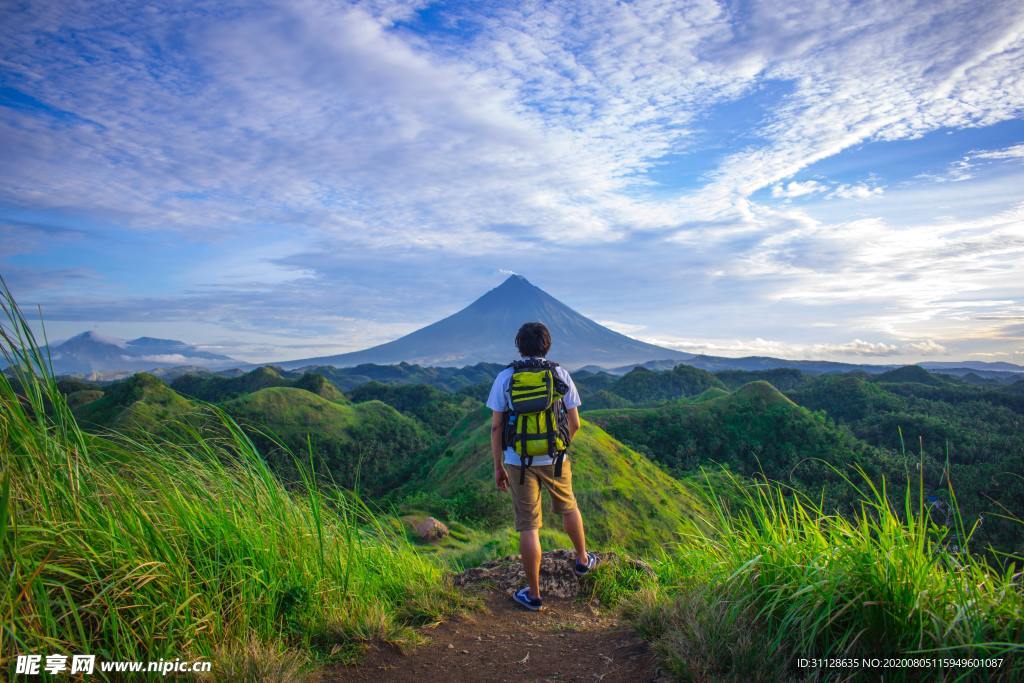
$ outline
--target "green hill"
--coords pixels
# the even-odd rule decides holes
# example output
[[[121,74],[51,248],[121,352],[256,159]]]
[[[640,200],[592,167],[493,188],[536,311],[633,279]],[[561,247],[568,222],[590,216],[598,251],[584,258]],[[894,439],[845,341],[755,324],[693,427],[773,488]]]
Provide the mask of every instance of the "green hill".
[[[121,431],[131,429],[140,429],[153,432],[161,429],[164,423],[194,411],[195,405],[149,373],[139,373],[124,380],[108,386],[101,396],[90,401],[79,404],[75,412],[76,417],[82,425],[88,428],[106,428]]]
[[[293,381],[285,377],[279,369],[271,366],[263,366],[241,375],[231,377],[209,373],[189,373],[172,380],[171,387],[180,393],[191,397],[210,402],[218,402],[270,387],[293,385]]]
[[[774,369],[745,371],[741,370],[727,370],[714,373],[716,377],[730,389],[735,389],[750,382],[761,380],[767,381],[782,391],[786,391],[797,388],[805,381],[806,375],[797,368],[775,368]]]
[[[69,407],[73,409],[79,408],[100,398],[104,395],[104,391],[97,389],[82,389],[68,393],[66,397]]]
[[[302,374],[285,372],[274,366],[264,366],[236,376],[208,373],[189,373],[176,378],[171,384],[172,388],[187,396],[210,402],[221,402],[271,387],[287,387],[303,389],[334,402],[346,403],[348,400],[332,382],[321,374],[307,373]]]
[[[701,401],[668,403],[657,407],[626,410],[587,411],[586,417],[604,428],[611,434],[663,464],[680,477],[691,474],[703,465],[720,462],[745,475],[752,476],[762,472],[770,478],[796,484],[808,492],[827,489],[829,500],[839,503],[852,499],[852,493],[825,462],[851,475],[856,465],[873,474],[891,474],[901,471],[892,455],[870,447],[834,425],[821,413],[814,413],[795,404],[767,382],[757,381],[745,385],[731,393]]]
[[[882,373],[872,378],[872,381],[883,383],[905,383],[910,382],[937,386],[945,383],[943,379],[938,375],[929,372],[925,369],[916,365],[908,365]]]
[[[904,449],[924,459],[925,485],[938,496],[946,497],[947,477],[955,489],[957,501],[968,525],[985,517],[972,542],[981,549],[989,543],[1006,552],[1024,553],[1024,528],[1005,513],[1024,509],[1024,481],[1018,475],[1024,455],[1024,396],[1014,395],[1004,387],[979,386],[944,377],[938,383],[921,381],[921,369],[902,368],[893,372],[906,381],[877,382],[851,376],[817,376],[789,396],[809,409],[826,411],[859,439],[896,454]]]
[[[442,436],[452,429],[458,421],[479,404],[470,398],[438,389],[430,385],[384,384],[375,380],[349,391],[349,397],[356,403],[371,400],[379,400],[393,407],[404,414],[417,419],[438,436]]]
[[[694,494],[683,484],[665,473],[646,458],[619,442],[595,424],[585,421],[570,450],[574,490],[584,516],[589,538],[599,545],[614,545],[636,550],[648,549],[674,540],[684,520],[693,520],[701,508]],[[452,504],[474,504],[480,506],[493,524],[512,523],[511,497],[494,489],[492,460],[490,453],[490,411],[482,408],[465,417],[452,431],[447,446],[424,477],[405,490],[427,492]],[[545,528],[560,529],[560,519],[555,518],[545,497]],[[466,510],[447,510],[457,516]]]
[[[648,403],[698,395],[710,387],[725,387],[712,373],[682,364],[668,371],[657,372],[641,367],[636,367],[617,381],[609,390],[635,403]]]
[[[787,393],[794,401],[811,410],[824,410],[837,421],[856,421],[873,414],[895,410],[899,401],[882,386],[858,376],[844,374],[842,375],[822,375],[814,378],[797,390]]]
[[[385,384],[425,384],[453,392],[485,383],[489,386],[494,377],[504,366],[492,363],[483,363],[462,367],[428,367],[402,362],[391,365],[364,364],[351,367],[311,366],[304,369],[308,372],[323,375],[343,391],[348,391],[371,381],[375,381]]]
[[[310,373],[305,373],[294,382],[293,387],[311,392],[327,400],[338,403],[349,403],[349,399],[333,384],[327,379],[321,375]]]
[[[372,496],[381,495],[401,483],[423,466],[422,451],[432,444],[432,438],[417,422],[378,400],[353,405],[334,402],[305,390],[292,387],[271,387],[223,403],[222,407],[244,427],[274,467],[288,478],[296,479],[298,473],[292,458],[279,447],[278,442],[304,461],[308,459],[307,439],[311,445],[317,472],[325,479]]]

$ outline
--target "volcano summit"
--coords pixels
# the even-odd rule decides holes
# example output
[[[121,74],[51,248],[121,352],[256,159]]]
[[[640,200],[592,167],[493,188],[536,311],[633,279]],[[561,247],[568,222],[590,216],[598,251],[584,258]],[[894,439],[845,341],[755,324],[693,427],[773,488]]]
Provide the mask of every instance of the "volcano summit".
[[[393,341],[356,352],[290,361],[278,364],[286,369],[312,365],[353,366],[366,363],[393,364],[403,361],[428,366],[461,366],[484,362],[506,363],[516,356],[514,337],[520,325],[528,321],[541,321],[551,330],[553,343],[549,357],[570,368],[592,365],[611,367],[654,360],[687,360],[692,355],[636,340],[601,325],[577,312],[518,275],[511,275],[499,286],[489,291],[465,308],[450,316]]]

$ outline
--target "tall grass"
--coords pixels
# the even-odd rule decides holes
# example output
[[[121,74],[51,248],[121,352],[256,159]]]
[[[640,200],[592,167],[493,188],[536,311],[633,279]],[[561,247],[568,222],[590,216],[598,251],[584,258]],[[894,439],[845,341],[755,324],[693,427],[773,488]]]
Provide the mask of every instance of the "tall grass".
[[[826,513],[819,504],[772,484],[744,484],[732,478],[732,491],[724,491],[721,479],[710,485],[711,525],[696,530],[658,565],[662,588],[641,593],[626,607],[631,618],[656,644],[676,674],[683,680],[783,680],[811,675],[825,679],[876,680],[882,672],[863,669],[800,669],[797,659],[901,656],[1004,659],[1000,667],[927,667],[884,671],[885,680],[1024,680],[1024,597],[1018,565],[1011,561],[997,568],[981,557],[948,549],[948,530],[932,522],[922,495],[907,488],[898,507],[886,491],[866,479],[859,514],[847,517]]]
[[[2,282],[2,349],[11,377],[0,375],[0,582],[0,670],[12,671],[16,654],[87,653],[106,659],[214,658],[213,677],[293,678],[309,661],[342,657],[359,641],[370,639],[400,640],[409,635],[408,626],[434,619],[458,605],[436,562],[416,552],[387,520],[374,515],[354,495],[318,489],[314,476],[305,478],[305,490],[287,491],[269,469],[250,441],[231,419],[211,406],[199,419],[177,422],[167,435],[93,435],[81,431],[54,381],[50,366],[6,286]]]

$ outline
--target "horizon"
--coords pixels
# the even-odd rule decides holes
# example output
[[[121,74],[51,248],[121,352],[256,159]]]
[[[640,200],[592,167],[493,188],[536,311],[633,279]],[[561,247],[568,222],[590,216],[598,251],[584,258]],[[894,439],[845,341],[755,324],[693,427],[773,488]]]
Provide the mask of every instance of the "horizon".
[[[118,345],[125,345],[140,341],[155,339],[151,337],[141,337],[130,339],[106,336],[94,330],[86,330],[70,337],[51,341],[49,347],[53,348],[73,339],[89,336],[99,342]],[[277,367],[300,360],[312,360],[314,359],[267,359],[241,362],[245,365],[256,367]],[[881,368],[891,368],[906,365],[918,365],[937,361],[921,360],[905,363],[885,363],[859,362],[855,365],[868,366],[877,366]],[[519,274],[509,274],[501,284],[478,297],[479,299],[514,279],[519,279],[536,288],[526,277]],[[789,358],[777,356],[779,360],[818,362],[840,362],[809,358]],[[961,363],[979,363],[996,364],[1000,361],[975,361],[958,359],[943,361],[950,364]],[[749,356],[720,356],[735,359],[763,357],[765,356],[747,355]],[[157,338],[158,341],[182,342],[188,345],[188,340],[168,339]],[[660,362],[671,359],[652,358],[648,362]],[[431,365],[409,361],[413,365],[431,366]],[[243,369],[239,366],[224,367],[224,369]],[[715,357],[711,354],[693,354],[697,356]],[[687,364],[686,360],[679,360],[676,364]],[[1024,365],[1013,365],[1024,370]],[[616,368],[610,366],[603,369],[610,370]],[[379,363],[370,363],[377,365],[388,365]],[[241,359],[231,357],[232,361]],[[639,362],[633,365],[644,365]],[[196,347],[204,351],[209,350]]]
[[[29,5],[4,9],[0,33],[0,271],[26,311],[40,307],[49,337],[66,339],[89,328],[111,337],[175,339],[246,362],[305,358],[361,350],[400,337],[463,309],[514,271],[581,314],[630,337],[678,351],[733,358],[754,356],[878,365],[946,361],[1024,362],[1024,6],[1010,1],[921,8],[910,3],[740,6],[696,0],[683,4],[544,5],[401,2],[267,5]]]

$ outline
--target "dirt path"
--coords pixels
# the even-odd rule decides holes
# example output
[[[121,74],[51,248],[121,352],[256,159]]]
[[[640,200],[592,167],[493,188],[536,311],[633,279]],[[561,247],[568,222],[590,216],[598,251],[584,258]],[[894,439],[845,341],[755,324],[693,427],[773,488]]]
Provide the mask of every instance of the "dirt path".
[[[334,668],[323,677],[325,681],[430,682],[579,681],[613,683],[640,683],[659,680],[655,659],[646,644],[613,617],[573,600],[545,600],[545,611],[536,614],[526,611],[502,594],[492,593],[486,598],[486,609],[423,631],[429,642],[406,655],[389,646],[372,648],[359,666]]]

